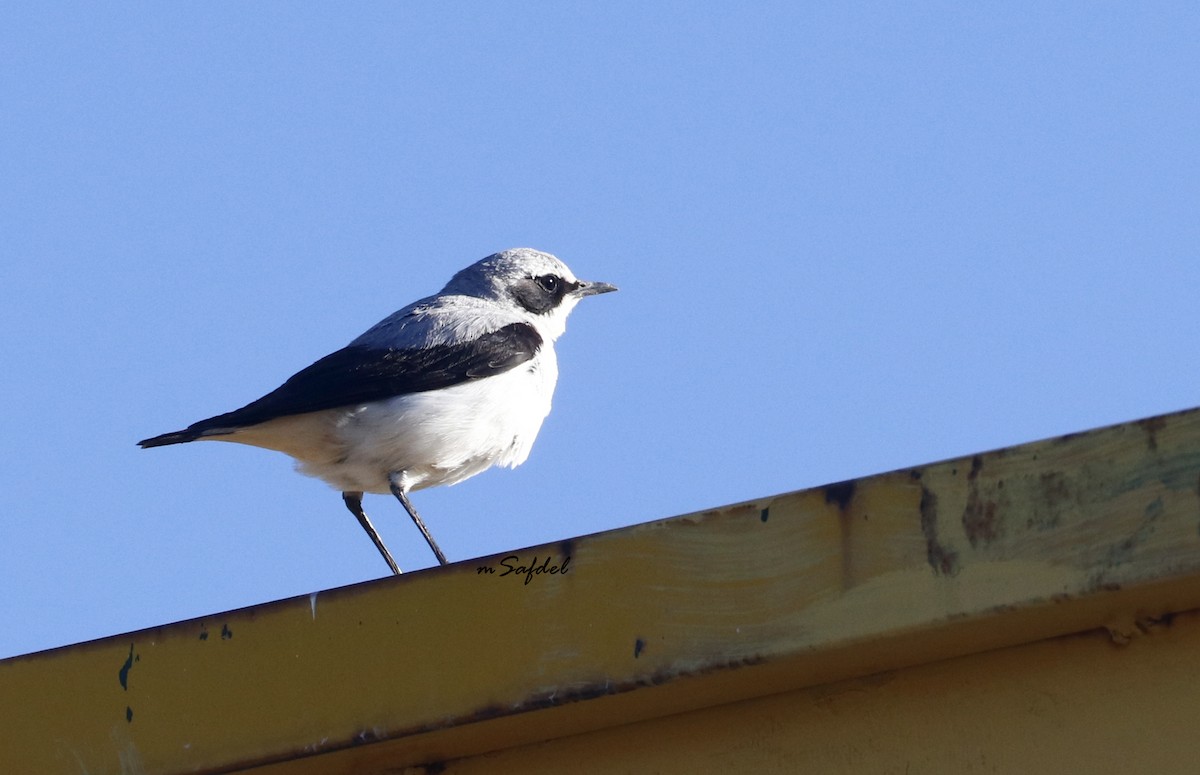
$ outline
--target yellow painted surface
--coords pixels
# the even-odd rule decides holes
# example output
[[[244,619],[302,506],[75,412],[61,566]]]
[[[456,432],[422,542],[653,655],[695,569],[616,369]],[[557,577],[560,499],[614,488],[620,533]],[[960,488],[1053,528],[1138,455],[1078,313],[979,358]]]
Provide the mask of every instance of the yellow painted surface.
[[[444,775],[666,773],[798,773],[898,775],[958,775],[962,773],[1010,773],[1015,775],[1120,774],[1192,775],[1200,770],[1195,743],[1200,704],[1200,681],[1195,678],[1200,645],[1200,613],[1193,612],[1147,628],[1128,645],[1116,645],[1106,631],[1094,631],[715,707],[446,763]]]
[[[1106,627],[1122,639],[1140,631],[1136,622],[1200,608],[1200,412],[1191,411],[584,537],[511,553],[520,565],[558,565],[557,574],[505,576],[500,555],[16,658],[0,664],[0,773],[226,772],[259,767],[263,773],[385,773],[627,725],[904,668]]]

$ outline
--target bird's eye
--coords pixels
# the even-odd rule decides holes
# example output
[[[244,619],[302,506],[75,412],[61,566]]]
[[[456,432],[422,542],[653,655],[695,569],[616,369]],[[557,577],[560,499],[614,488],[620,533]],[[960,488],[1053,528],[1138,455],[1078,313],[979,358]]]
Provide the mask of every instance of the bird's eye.
[[[548,293],[552,294],[556,292],[559,286],[560,280],[557,276],[551,275],[543,275],[535,278],[535,280],[542,290]]]

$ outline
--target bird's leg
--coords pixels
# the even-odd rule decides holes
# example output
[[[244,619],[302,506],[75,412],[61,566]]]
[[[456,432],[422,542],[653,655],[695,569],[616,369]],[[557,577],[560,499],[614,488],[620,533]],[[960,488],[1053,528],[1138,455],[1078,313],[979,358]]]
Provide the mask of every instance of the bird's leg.
[[[342,494],[345,505],[357,519],[385,560],[393,573],[399,576],[402,572],[384,544],[362,507],[362,492],[343,492]]]
[[[408,498],[406,490],[401,483],[403,472],[391,472],[388,476],[389,485],[392,493],[401,503],[419,529],[441,565],[448,564],[447,559],[434,540],[426,526]]]

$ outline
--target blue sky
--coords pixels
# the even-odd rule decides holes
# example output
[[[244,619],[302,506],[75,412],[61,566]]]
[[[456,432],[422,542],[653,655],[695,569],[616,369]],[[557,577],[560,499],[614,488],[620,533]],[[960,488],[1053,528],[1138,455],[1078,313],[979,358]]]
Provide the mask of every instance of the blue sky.
[[[1193,406],[1200,403],[1200,77],[1200,13],[1193,4],[504,3],[498,4],[71,4],[7,6],[0,33],[0,353],[3,357],[0,461],[0,658],[384,576],[387,569],[334,490],[294,472],[286,456],[236,445],[204,444],[140,451],[135,441],[243,405],[409,301],[436,291],[460,268],[498,249],[527,245],[558,254],[579,276],[616,283],[622,291],[581,304],[558,348],[562,373],[553,411],[526,465],[413,496],[444,551],[459,560]],[[434,559],[395,501],[369,495],[364,504],[404,569],[428,568]]]

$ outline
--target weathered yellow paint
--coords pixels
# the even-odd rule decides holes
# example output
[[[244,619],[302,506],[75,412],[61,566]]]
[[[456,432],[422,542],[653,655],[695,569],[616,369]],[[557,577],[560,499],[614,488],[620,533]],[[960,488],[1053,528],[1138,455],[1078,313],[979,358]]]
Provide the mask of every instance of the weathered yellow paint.
[[[491,775],[495,773],[601,775],[612,773],[807,773],[925,775],[932,773],[1011,773],[1015,775],[1057,775],[1085,773],[1175,773],[1191,775],[1199,770],[1195,747],[1197,711],[1200,706],[1200,682],[1194,679],[1200,647],[1200,615],[1192,613],[1147,626],[1129,646],[1117,646],[1104,630],[1068,636],[728,704],[448,762],[442,775]]]
[[[1041,647],[1019,645],[1104,628],[1121,640],[1140,631],[1137,623],[1200,607],[1200,412],[1195,410],[513,552],[523,561],[569,562],[564,573],[515,578],[476,573],[481,564],[500,568],[500,555],[0,662],[0,773],[226,772],[256,767],[271,773],[374,773],[440,761],[471,772],[468,757],[504,750],[556,750],[583,757],[587,740],[628,741],[651,761],[703,762],[704,741],[673,758],[640,730],[671,729],[670,713],[699,718],[703,736],[722,714],[746,714],[782,731],[761,746],[778,749],[778,770],[823,745],[786,732],[790,722],[769,720],[812,705],[837,682],[923,664],[898,676],[942,675],[935,661],[958,657],[1012,672],[1005,697],[1020,703],[1020,661],[1000,656]],[[925,697],[919,681],[852,684],[871,696],[873,719],[893,713],[896,735],[905,729],[904,707],[921,707],[958,678],[930,679]],[[1137,655],[1176,650],[1136,646],[1093,659],[1098,684]],[[1182,701],[1195,697],[1195,670],[1171,677]],[[976,730],[1005,706],[980,693]],[[768,739],[746,727],[745,745]],[[886,686],[908,686],[893,697]]]

